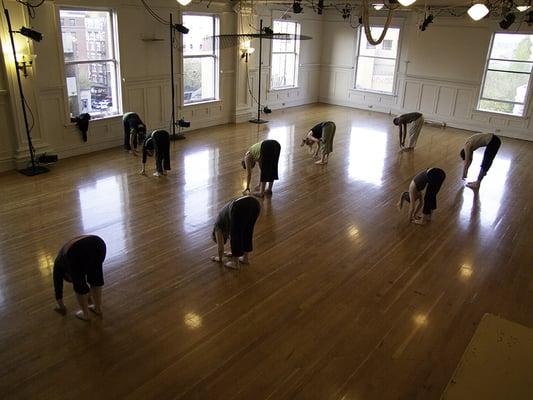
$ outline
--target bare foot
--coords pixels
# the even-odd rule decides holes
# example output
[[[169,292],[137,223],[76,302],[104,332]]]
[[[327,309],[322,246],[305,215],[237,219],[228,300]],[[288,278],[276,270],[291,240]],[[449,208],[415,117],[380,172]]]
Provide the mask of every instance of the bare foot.
[[[239,264],[233,261],[226,261],[228,262],[224,263],[224,266],[231,269],[239,269]]]
[[[426,223],[426,221],[422,218],[415,218],[410,221],[413,223],[419,225],[425,225]]]
[[[479,189],[480,185],[479,182],[475,181],[474,182],[470,182],[466,184],[467,187],[471,189],[475,190]]]
[[[101,309],[97,309],[95,305],[93,304],[92,304],[88,307],[90,311],[99,316],[102,316],[102,312]]]
[[[160,177],[162,174],[158,172],[156,172],[152,174],[154,175],[152,176]]]
[[[318,165],[326,165],[327,163],[327,161],[323,161],[319,160],[320,161],[316,161],[315,164]]]
[[[54,311],[55,311],[61,315],[64,316],[66,315],[67,311],[66,307],[64,305],[62,306],[57,305],[54,309]]]
[[[250,189],[249,188],[245,189],[242,193],[244,195],[249,195],[250,193]]]
[[[164,170],[162,173],[163,176],[166,176],[167,175],[167,171]]]
[[[266,189],[264,193],[266,195],[272,195],[272,190],[270,189]]]
[[[254,191],[256,192],[260,191],[261,187],[261,186],[259,183],[258,185],[254,187]]]
[[[244,264],[249,264],[248,257],[241,256],[240,258],[239,256],[239,262],[243,263]]]
[[[80,310],[76,312],[75,315],[78,319],[85,321],[89,321],[90,319],[88,315],[85,315],[83,311],[81,310]]]
[[[216,262],[220,262],[223,261],[219,258],[221,257],[216,256],[212,256],[211,259],[211,261]]]
[[[262,192],[253,192],[253,196],[259,197],[262,198],[264,197],[264,193]]]

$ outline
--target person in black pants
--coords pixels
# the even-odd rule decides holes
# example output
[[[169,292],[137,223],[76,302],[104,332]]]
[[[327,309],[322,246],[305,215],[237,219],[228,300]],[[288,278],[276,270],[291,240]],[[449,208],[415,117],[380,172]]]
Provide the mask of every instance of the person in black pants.
[[[124,137],[124,148],[129,151],[136,155],[137,153],[137,145],[143,143],[145,139],[146,133],[146,127],[140,117],[136,113],[132,112],[128,112],[123,115]]]
[[[275,140],[264,140],[251,146],[241,161],[241,165],[247,172],[246,183],[246,187],[243,193],[245,195],[250,193],[250,186],[252,170],[257,162],[260,168],[260,181],[253,193],[254,196],[262,197],[266,194],[271,196],[274,180],[279,180],[278,173],[278,165],[281,148],[280,144]]]
[[[164,130],[156,130],[143,142],[142,167],[140,173],[145,176],[145,168],[147,157],[155,154],[156,172],[152,175],[156,176],[167,175],[166,171],[170,170],[170,137],[168,132]]]
[[[463,175],[461,179],[466,179],[468,175],[468,171],[473,159],[473,154],[476,149],[483,147],[485,147],[483,158],[480,170],[476,181],[469,182],[465,185],[474,190],[480,189],[479,188],[483,179],[491,167],[494,160],[501,145],[501,141],[499,137],[491,133],[479,133],[473,135],[468,138],[463,148],[460,152],[460,156],[464,161]]]
[[[442,169],[438,168],[430,168],[417,174],[413,179],[410,184],[408,192],[403,192],[398,203],[399,209],[401,209],[404,201],[410,202],[409,216],[409,220],[416,224],[423,225],[431,219],[432,211],[437,208],[437,202],[436,197],[445,179],[446,175]],[[422,209],[422,217],[419,216],[420,209]],[[425,188],[424,196],[422,195]]]
[[[72,239],[62,246],[55,260],[53,270],[53,278],[56,302],[57,302],[56,311],[63,315],[66,315],[66,308],[63,302],[63,280],[71,282],[79,304],[81,308],[75,315],[80,319],[87,321],[89,320],[89,310],[98,315],[102,315],[101,302],[101,294],[104,283],[103,274],[103,264],[106,254],[106,246],[104,241],[100,237],[93,235],[86,235]],[[90,300],[94,303],[89,305]]]
[[[218,245],[218,256],[213,256],[211,259],[216,262],[223,262],[224,255],[230,259],[224,263],[225,267],[239,269],[239,262],[246,264],[248,263],[248,253],[253,250],[252,244],[254,227],[257,219],[260,213],[261,207],[259,201],[255,198],[251,196],[244,196],[233,200],[226,204],[220,212],[214,224],[212,235],[213,239]],[[229,236],[230,240],[231,253],[224,253],[224,246]]]

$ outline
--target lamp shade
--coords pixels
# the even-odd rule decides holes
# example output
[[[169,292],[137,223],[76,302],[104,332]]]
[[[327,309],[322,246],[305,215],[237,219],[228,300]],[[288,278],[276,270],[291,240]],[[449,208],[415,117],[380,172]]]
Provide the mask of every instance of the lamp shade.
[[[192,0],[177,0],[178,3],[183,6],[186,6],[191,3]]]
[[[476,3],[469,8],[467,12],[470,17],[475,21],[477,21],[481,19],[486,16],[489,12],[489,10],[484,4],[480,3]]]
[[[406,7],[411,5],[411,4],[415,3],[416,0],[398,0],[398,1],[401,5]]]

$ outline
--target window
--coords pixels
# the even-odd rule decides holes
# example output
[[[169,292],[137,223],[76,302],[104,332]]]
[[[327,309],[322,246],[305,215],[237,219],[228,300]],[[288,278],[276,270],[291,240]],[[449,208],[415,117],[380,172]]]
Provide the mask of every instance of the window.
[[[76,116],[82,113],[90,113],[94,119],[116,115],[121,112],[119,105],[119,70],[115,20],[112,11],[60,9],[61,34],[63,45],[63,53],[65,65],[65,74],[70,116]],[[101,51],[93,51],[100,45],[93,42],[97,33],[103,37]]]
[[[524,116],[526,109],[527,94],[530,90],[533,62],[533,34],[494,33],[485,69],[484,77],[477,108],[479,110],[520,116]]]
[[[218,83],[219,79],[218,68],[218,48],[215,36],[219,31],[219,22],[217,16],[203,15],[183,15],[183,25],[190,29],[189,33],[183,36],[183,77],[184,99],[185,104],[214,100],[218,100]]]
[[[287,88],[297,86],[297,80],[299,48],[299,40],[290,39],[292,40],[272,40],[272,47],[271,76],[271,89],[277,89]],[[273,24],[273,31],[276,33],[285,33],[295,35],[300,34],[300,24],[288,21],[277,21],[275,20]]]
[[[384,39],[381,44],[373,46],[369,43],[362,27],[359,31],[359,46],[356,69],[356,80],[355,89],[364,90],[382,92],[392,94],[394,91],[398,58],[398,53],[400,29],[391,27],[387,31]],[[380,37],[383,27],[372,26],[371,30],[373,38]]]

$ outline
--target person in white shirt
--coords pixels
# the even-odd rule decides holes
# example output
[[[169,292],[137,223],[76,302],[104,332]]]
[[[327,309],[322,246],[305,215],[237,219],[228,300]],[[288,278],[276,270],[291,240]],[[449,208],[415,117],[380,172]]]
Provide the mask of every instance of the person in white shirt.
[[[467,178],[469,168],[472,162],[473,156],[473,152],[480,147],[486,147],[481,165],[480,171],[476,181],[469,182],[465,185],[472,189],[479,189],[482,180],[489,170],[500,147],[501,141],[499,137],[491,133],[479,133],[469,137],[460,153],[460,157],[464,160],[463,176],[462,177],[463,180]]]

